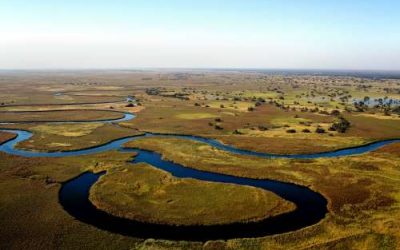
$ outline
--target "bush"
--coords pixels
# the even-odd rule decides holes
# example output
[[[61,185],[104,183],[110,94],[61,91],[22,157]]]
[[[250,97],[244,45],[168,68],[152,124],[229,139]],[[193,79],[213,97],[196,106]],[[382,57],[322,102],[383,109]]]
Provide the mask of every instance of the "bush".
[[[329,129],[331,131],[338,131],[340,133],[345,133],[350,126],[350,122],[343,117],[339,117],[332,125]]]
[[[263,105],[262,104],[262,102],[257,101],[255,104],[256,107],[259,106]]]
[[[259,124],[258,129],[261,131],[265,131],[269,129],[265,126],[261,125],[260,126]]]
[[[296,130],[294,129],[289,129],[285,131],[288,133],[296,133]]]
[[[309,133],[312,132],[308,129],[303,129],[302,132],[305,133]]]
[[[258,101],[259,102],[265,103],[266,101],[264,98],[260,97],[257,99]]]
[[[339,116],[340,115],[340,111],[338,110],[332,110],[331,113],[331,115],[335,116]]]
[[[214,128],[218,130],[222,130],[224,129],[220,126],[219,125],[215,125],[215,127]]]
[[[318,127],[315,132],[318,133],[323,134],[321,133],[325,133],[325,129]]]
[[[234,130],[233,134],[239,135],[244,134],[237,129],[235,130]]]

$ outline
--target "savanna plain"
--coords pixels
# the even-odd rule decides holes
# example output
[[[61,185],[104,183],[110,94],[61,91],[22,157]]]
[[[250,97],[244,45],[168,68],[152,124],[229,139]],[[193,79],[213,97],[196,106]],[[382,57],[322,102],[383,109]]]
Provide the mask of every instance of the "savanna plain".
[[[165,135],[189,135],[214,140],[219,143],[252,152],[280,155],[305,155],[335,151],[400,137],[400,80],[378,77],[272,73],[234,70],[167,70],[153,71],[106,70],[102,71],[64,71],[60,72],[0,71],[0,146],[17,138],[14,130],[30,131],[33,136],[15,145],[17,150],[35,152],[68,152],[97,147],[123,138],[142,136],[136,140],[127,141],[123,146],[131,150],[111,150],[90,154],[62,157],[28,157],[0,151],[0,249],[400,249],[400,142],[394,142],[365,153],[332,157],[298,158],[260,157],[227,151],[204,142]],[[253,237],[204,240],[173,240],[154,237],[145,239],[100,229],[71,216],[60,203],[60,190],[65,183],[87,172],[103,173],[90,189],[88,199],[97,209],[114,216],[144,223],[177,226],[199,226],[228,225],[232,223],[254,223],[294,211],[297,205],[272,192],[250,186],[200,180],[195,178],[181,178],[148,163],[131,163],[138,155],[134,148],[160,154],[163,160],[181,165],[186,168],[244,178],[273,180],[303,186],[322,195],[327,201],[327,212],[323,219],[306,227],[284,233]],[[127,113],[135,115],[133,119],[122,119]]]

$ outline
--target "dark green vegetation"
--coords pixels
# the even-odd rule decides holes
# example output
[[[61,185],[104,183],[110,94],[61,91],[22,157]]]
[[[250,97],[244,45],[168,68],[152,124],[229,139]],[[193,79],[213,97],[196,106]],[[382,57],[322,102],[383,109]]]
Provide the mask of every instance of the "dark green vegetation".
[[[72,219],[58,203],[59,184],[88,170],[109,170],[98,185],[96,199],[106,199],[112,206],[103,209],[122,216],[133,215],[122,202],[124,196],[128,205],[134,193],[146,185],[149,191],[139,196],[137,205],[145,212],[152,211],[150,201],[167,201],[181,198],[182,204],[201,208],[206,200],[198,198],[200,203],[190,203],[185,193],[212,194],[212,208],[202,221],[181,221],[181,223],[216,223],[218,214],[226,221],[237,221],[262,216],[256,205],[263,200],[256,200],[252,192],[232,186],[203,183],[192,180],[175,179],[148,166],[136,167],[126,163],[133,154],[113,152],[96,155],[55,159],[17,157],[0,153],[0,249],[7,249],[230,249],[395,249],[400,247],[400,144],[394,144],[364,155],[331,159],[302,160],[264,159],[233,155],[202,144],[175,139],[145,138],[128,145],[162,152],[163,157],[192,168],[246,177],[275,179],[305,185],[322,194],[329,200],[329,214],[326,219],[313,226],[285,234],[252,239],[235,239],[226,241],[194,242],[178,242],[147,239],[135,239],[102,231]],[[263,152],[286,153],[320,152],[361,144],[375,140],[400,137],[400,119],[395,107],[365,105],[368,99],[400,98],[398,80],[380,80],[325,76],[275,76],[258,73],[226,72],[189,72],[178,74],[171,72],[106,72],[6,74],[0,78],[0,96],[5,105],[0,105],[0,111],[73,109],[75,111],[55,111],[40,113],[40,117],[32,117],[31,113],[13,114],[0,112],[0,122],[11,118],[24,122],[32,119],[93,120],[120,116],[120,112],[88,111],[86,109],[137,112],[137,118],[131,121],[117,124],[87,123],[77,124],[51,124],[41,123],[0,126],[4,127],[26,129],[33,132],[33,137],[17,147],[48,151],[77,149],[94,146],[115,139],[148,131],[168,133],[193,134],[214,138],[235,146]],[[152,221],[165,221],[175,211],[164,205],[159,217],[143,218]],[[121,101],[128,95],[134,95],[141,107],[125,107],[129,103]],[[235,204],[230,212],[220,214],[218,210],[229,206]],[[13,137],[8,133],[0,133],[0,142]],[[246,203],[240,204],[234,192],[243,193],[240,197]],[[364,104],[353,105],[353,98],[362,99]],[[167,182],[158,181],[165,175]],[[172,182],[178,186],[167,185]]]

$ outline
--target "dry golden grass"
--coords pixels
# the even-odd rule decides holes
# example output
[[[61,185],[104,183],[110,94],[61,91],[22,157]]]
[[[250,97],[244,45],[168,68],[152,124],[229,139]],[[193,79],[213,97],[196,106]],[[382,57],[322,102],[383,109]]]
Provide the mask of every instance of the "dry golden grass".
[[[31,127],[31,131],[43,134],[55,135],[59,135],[67,137],[78,137],[87,135],[91,133],[96,129],[104,125],[105,124],[99,123],[88,123],[84,124],[54,124],[50,125],[48,124]]]
[[[33,131],[33,136],[29,139],[18,144],[17,147],[30,150],[47,151],[58,151],[73,150],[91,147],[106,143],[110,141],[124,137],[140,134],[138,131],[111,124],[83,123],[78,124],[58,124],[40,125],[30,124],[4,125],[3,127],[23,129]]]
[[[16,135],[12,133],[2,132],[0,132],[0,144],[1,144],[11,139],[15,138]]]
[[[177,242],[157,240],[138,240],[101,231],[74,220],[64,212],[57,202],[58,183],[74,176],[87,169],[103,169],[124,168],[127,157],[120,153],[111,153],[77,158],[73,157],[58,159],[30,159],[0,154],[0,239],[0,249],[105,249],[326,249],[400,249],[400,165],[399,144],[394,144],[364,155],[334,159],[302,160],[273,160],[234,156],[196,144],[190,144],[180,141],[163,141],[140,142],[136,145],[162,152],[164,157],[195,168],[241,176],[276,179],[306,185],[329,198],[330,213],[326,219],[316,225],[293,232],[254,239],[235,239],[226,241],[194,242]],[[328,111],[352,106],[351,100],[343,105],[338,99],[330,100],[329,94],[344,91],[356,98],[362,98],[367,95],[373,98],[389,97],[400,98],[396,91],[399,80],[378,80],[349,77],[315,76],[275,76],[256,73],[233,72],[191,73],[178,75],[173,72],[128,72],[70,73],[72,74],[47,73],[11,74],[0,78],[0,97],[7,105],[24,104],[28,106],[3,106],[0,110],[38,110],[83,108],[88,109],[109,109],[111,105],[116,110],[141,111],[137,119],[123,124],[130,127],[148,131],[205,135],[242,148],[266,152],[283,153],[292,153],[325,151],[383,138],[400,137],[400,124],[397,118],[383,116],[381,110],[373,110],[374,115],[355,113],[343,113],[353,126],[345,134],[323,135],[302,135],[298,132],[294,135],[285,133],[286,128],[272,127],[287,125],[297,130],[303,127],[293,119],[296,114],[303,120],[311,121],[313,126],[328,126],[334,118],[327,115],[298,111],[302,107],[315,108]],[[72,149],[96,145],[134,132],[128,129],[115,128],[107,125],[95,129],[92,133],[77,137],[72,137],[39,133],[35,134],[33,140],[20,145],[31,149],[52,150]],[[168,88],[170,93],[187,91],[191,100],[187,101],[144,94],[144,88],[160,86]],[[252,112],[246,111],[249,105],[254,106],[253,96],[272,99],[297,110],[286,111],[267,104],[258,107]],[[120,100],[125,94],[132,94],[141,99],[143,106],[128,109]],[[98,102],[111,101],[115,103],[65,106],[65,103]],[[232,98],[239,95],[249,98],[236,108]],[[77,91],[69,96],[55,97],[54,92]],[[206,113],[216,117],[193,116],[192,113]],[[215,117],[223,120],[217,123],[223,130],[215,130]],[[245,131],[244,135],[232,135],[235,130]],[[259,126],[268,127],[269,131],[257,131]],[[56,105],[31,106],[45,102]],[[18,128],[30,129],[29,125],[17,125]],[[359,85],[372,86],[364,90]],[[201,107],[194,106],[195,101],[201,103]]]
[[[102,249],[106,248],[119,249],[125,249],[137,245],[141,240],[121,236],[102,231],[75,220],[63,210],[58,201],[58,192],[62,182],[74,177],[83,171],[92,169],[99,166],[115,166],[122,165],[130,158],[129,154],[111,152],[93,156],[88,156],[61,158],[29,158],[7,155],[0,151],[0,205],[0,219],[1,223],[0,232],[0,249],[78,249],[83,247],[87,249]]]
[[[270,178],[297,183],[308,186],[321,193],[328,199],[330,215],[320,223],[305,229],[283,235],[251,240],[233,240],[223,245],[228,248],[232,243],[237,247],[250,248],[261,245],[267,248],[278,249],[295,249],[312,247],[326,249],[333,247],[344,249],[352,248],[373,249],[384,247],[391,249],[395,248],[400,237],[399,231],[400,225],[398,221],[400,217],[400,159],[397,152],[398,145],[390,145],[378,151],[359,156],[343,157],[335,159],[293,160],[278,159],[274,160],[240,156],[231,154],[214,149],[201,143],[197,143],[176,139],[148,138],[131,142],[127,145],[156,151],[162,153],[164,158],[197,169],[254,178]]]
[[[195,120],[201,119],[212,118],[218,117],[217,115],[209,113],[191,113],[187,114],[183,113],[184,114],[179,114],[175,116],[180,119]]]
[[[117,119],[121,118],[125,115],[119,112],[115,112],[100,110],[65,110],[61,111],[57,110],[53,111],[49,111],[29,112],[0,112],[0,122],[7,121],[7,122],[40,121],[89,121],[111,119]]]
[[[244,222],[255,221],[280,214],[294,209],[294,204],[286,201],[274,194],[257,188],[235,185],[209,182],[187,179],[175,178],[168,173],[145,164],[139,164],[120,169],[112,169],[97,182],[91,190],[90,199],[97,207],[114,215],[146,222],[151,222],[161,224],[184,225],[200,225],[225,224],[239,221]]]

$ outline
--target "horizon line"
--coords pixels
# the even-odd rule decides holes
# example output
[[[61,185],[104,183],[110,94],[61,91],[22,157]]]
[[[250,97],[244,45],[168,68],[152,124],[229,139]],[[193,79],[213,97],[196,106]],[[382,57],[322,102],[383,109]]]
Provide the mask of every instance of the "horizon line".
[[[381,72],[400,73],[400,69],[356,69],[334,68],[280,68],[258,67],[86,67],[81,68],[77,67],[59,67],[61,68],[53,67],[44,67],[40,68],[0,68],[0,71],[100,71],[115,70],[119,71],[138,70],[196,70],[225,70],[229,71],[242,70],[256,70],[279,71],[309,71],[342,72]]]

